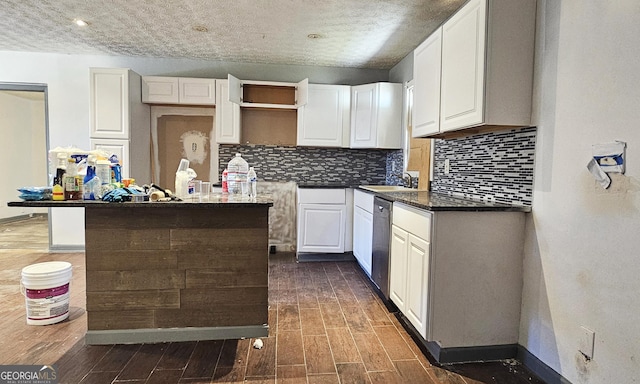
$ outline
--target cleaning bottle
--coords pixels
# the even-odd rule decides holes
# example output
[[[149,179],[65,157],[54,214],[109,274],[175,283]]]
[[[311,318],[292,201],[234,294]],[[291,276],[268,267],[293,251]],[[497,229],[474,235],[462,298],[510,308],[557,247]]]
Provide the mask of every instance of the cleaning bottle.
[[[74,158],[70,157],[67,160],[67,168],[66,173],[64,179],[64,196],[65,200],[79,200],[82,198],[78,182],[77,166]]]
[[[248,188],[248,193],[250,197],[255,198],[257,195],[257,176],[254,167],[250,167],[248,173],[247,172]]]
[[[60,152],[57,156],[57,165],[56,174],[54,178],[52,190],[52,199],[56,201],[65,201],[64,190],[64,177],[66,173],[66,155]]]
[[[88,164],[86,174],[84,178],[83,185],[83,200],[100,200],[102,197],[101,180],[96,174],[96,161],[94,156],[89,156],[88,160]]]
[[[222,174],[222,181],[221,179],[222,187],[222,193],[228,193],[228,172],[227,168],[225,168]]]

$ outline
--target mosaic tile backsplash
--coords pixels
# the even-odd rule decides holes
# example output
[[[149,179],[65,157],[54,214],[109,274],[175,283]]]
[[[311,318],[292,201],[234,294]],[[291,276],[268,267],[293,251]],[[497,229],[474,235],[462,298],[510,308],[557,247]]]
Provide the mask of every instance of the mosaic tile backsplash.
[[[255,168],[259,181],[281,182],[292,181],[299,183],[339,183],[347,185],[361,185],[384,184],[387,171],[387,150],[372,150],[333,148],[299,147],[288,147],[261,145],[237,145],[219,144],[219,166],[221,172],[236,153],[241,153],[244,159]]]
[[[463,138],[443,140],[438,138],[435,142],[435,166],[432,184],[432,191],[456,196],[493,201],[497,202],[530,206],[532,202],[532,196],[536,131],[536,127],[527,127],[513,130],[480,134]],[[450,174],[444,174],[444,168],[445,158],[450,160]]]

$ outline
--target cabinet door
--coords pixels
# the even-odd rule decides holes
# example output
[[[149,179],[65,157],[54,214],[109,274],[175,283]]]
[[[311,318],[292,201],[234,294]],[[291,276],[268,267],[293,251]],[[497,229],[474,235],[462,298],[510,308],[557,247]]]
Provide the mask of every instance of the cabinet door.
[[[295,106],[300,107],[305,105],[308,103],[309,83],[307,78],[297,83],[296,89]]]
[[[484,96],[486,29],[486,22],[487,0],[471,0],[442,26],[442,62],[440,130],[447,131],[476,125],[484,122]]]
[[[95,68],[90,68],[90,97],[91,137],[98,138],[125,139],[129,139],[130,121],[129,98],[129,70],[125,69]]]
[[[408,238],[408,233],[399,227],[392,225],[390,244],[390,298],[404,314],[406,306],[407,282],[407,260]]]
[[[377,99],[376,84],[368,84],[364,85],[351,87],[351,148],[375,148],[377,144]]]
[[[143,76],[142,79],[142,102],[147,103],[161,103],[178,104],[180,100],[179,97],[179,79],[175,77]]]
[[[111,154],[115,154],[119,159],[121,166],[122,178],[130,178],[129,147],[129,140],[115,139],[102,139],[90,138],[90,146],[92,150],[97,149],[103,149]],[[134,179],[135,175],[133,175]]]
[[[308,89],[309,99],[306,105],[298,109],[298,122],[297,145],[304,146],[339,147],[348,146],[348,135],[346,141],[344,133],[349,133],[350,119],[350,86],[310,84]]]
[[[421,137],[430,134],[439,132],[440,128],[440,92],[442,37],[442,29],[438,28],[435,32],[424,41],[414,52],[414,95],[412,114],[412,137]]]
[[[344,243],[346,220],[346,205],[318,204],[299,204],[298,215],[298,228],[297,251],[302,252],[337,253],[344,253]]]
[[[240,105],[233,103],[227,99],[229,89],[228,88],[228,80],[216,80],[216,114],[215,118],[216,132],[216,142],[226,144],[240,144]]]
[[[216,101],[216,79],[192,78],[178,78],[179,92],[179,100],[180,104],[201,105],[215,105]]]
[[[429,243],[422,239],[411,234],[408,234],[407,251],[407,280],[406,278],[407,289],[404,313],[417,330],[418,330],[422,337],[426,339],[427,323],[428,279],[429,273],[428,274],[430,252]]]
[[[354,209],[353,228],[353,253],[359,263],[368,275],[371,275],[372,248],[373,234],[373,215],[361,208],[356,206]]]

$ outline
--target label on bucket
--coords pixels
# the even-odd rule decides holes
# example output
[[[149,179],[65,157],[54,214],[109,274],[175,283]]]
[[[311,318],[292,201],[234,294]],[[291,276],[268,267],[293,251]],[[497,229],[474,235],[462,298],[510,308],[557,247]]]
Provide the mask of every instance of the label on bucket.
[[[55,318],[66,314],[69,310],[69,283],[55,288],[39,289],[26,289],[26,295],[27,317],[33,320],[43,320]]]

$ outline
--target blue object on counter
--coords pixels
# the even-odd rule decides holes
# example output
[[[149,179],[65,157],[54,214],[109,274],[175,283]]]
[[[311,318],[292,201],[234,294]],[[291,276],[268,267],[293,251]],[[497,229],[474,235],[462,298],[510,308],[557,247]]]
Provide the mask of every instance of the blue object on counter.
[[[120,164],[112,164],[111,167],[112,174],[112,178],[115,182],[119,183],[123,181],[122,180],[121,168]]]
[[[144,195],[144,193],[132,188],[117,188],[106,193],[102,198],[103,201],[112,202],[121,202],[130,201],[132,195]]]
[[[52,196],[52,187],[23,187],[16,189],[21,193],[18,197],[23,200],[28,201],[35,201],[50,200]]]

